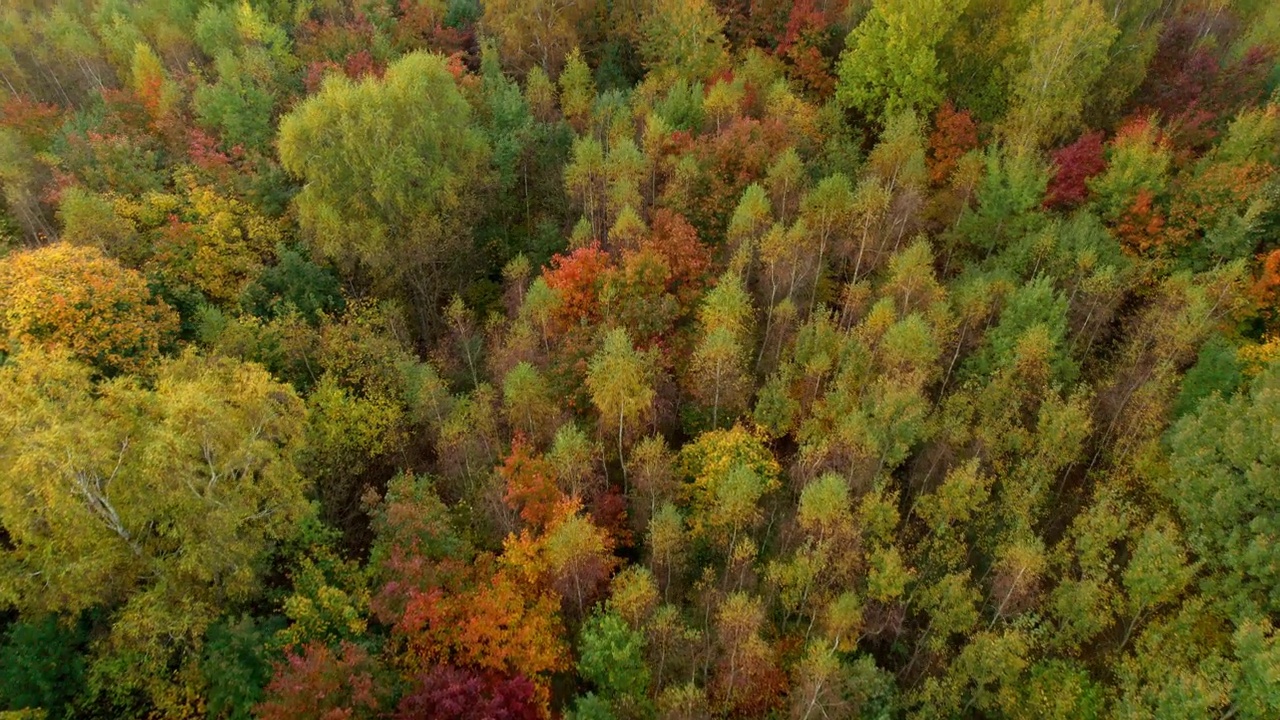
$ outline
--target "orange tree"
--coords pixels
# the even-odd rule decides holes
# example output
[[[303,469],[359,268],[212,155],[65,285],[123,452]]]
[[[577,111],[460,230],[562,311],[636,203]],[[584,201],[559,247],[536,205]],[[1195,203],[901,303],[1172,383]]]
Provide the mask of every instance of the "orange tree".
[[[177,328],[177,316],[163,301],[153,297],[143,276],[116,263],[96,249],[59,243],[34,250],[14,254],[0,262],[0,330],[12,345],[64,346],[77,358],[108,374],[139,371],[152,362]]]

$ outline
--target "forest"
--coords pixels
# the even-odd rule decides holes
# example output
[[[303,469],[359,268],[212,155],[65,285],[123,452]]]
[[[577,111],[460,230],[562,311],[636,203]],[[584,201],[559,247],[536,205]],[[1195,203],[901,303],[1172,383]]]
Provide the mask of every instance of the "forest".
[[[1262,0],[0,0],[0,719],[626,720],[920,718],[1273,720],[1280,717],[1280,2]]]

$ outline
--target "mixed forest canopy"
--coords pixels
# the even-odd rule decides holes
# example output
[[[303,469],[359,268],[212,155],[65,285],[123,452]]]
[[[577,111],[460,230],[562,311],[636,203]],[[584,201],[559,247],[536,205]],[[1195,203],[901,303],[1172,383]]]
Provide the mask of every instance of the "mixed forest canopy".
[[[1280,708],[1280,2],[1255,0],[0,0],[0,718],[529,719],[615,720],[741,718],[1277,719]]]

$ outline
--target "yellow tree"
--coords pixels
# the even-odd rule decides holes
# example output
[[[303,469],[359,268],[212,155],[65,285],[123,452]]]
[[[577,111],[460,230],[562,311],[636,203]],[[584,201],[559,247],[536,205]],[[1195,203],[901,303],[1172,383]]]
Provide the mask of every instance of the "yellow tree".
[[[709,400],[712,410],[711,427],[719,427],[719,413],[722,406],[731,413],[740,413],[746,406],[750,389],[750,379],[747,370],[751,325],[753,316],[750,298],[740,277],[727,273],[707,295],[699,311],[700,339],[692,358],[691,392],[705,403]]]
[[[1062,138],[1076,128],[1080,121],[1085,99],[1100,77],[1108,62],[1108,51],[1118,32],[1096,0],[1044,0],[1028,10],[1019,21],[1015,34],[1024,49],[1010,58],[1008,69],[1012,78],[1010,89],[1012,104],[1006,123],[1007,135],[1015,146],[1033,148]]]
[[[486,32],[497,38],[505,65],[524,71],[536,66],[550,74],[556,74],[563,64],[566,53],[578,43],[578,27],[589,18],[595,6],[590,0],[487,0],[483,5],[485,10],[480,23]]]
[[[292,537],[310,508],[294,457],[302,436],[304,410],[295,393],[258,366],[188,354],[160,365],[153,387],[143,387],[132,378],[120,378],[95,386],[89,369],[61,352],[50,354],[30,348],[0,367],[0,484],[0,529],[7,541],[0,553],[0,605],[35,615],[55,613],[73,617],[91,607],[108,612],[112,628],[98,648],[99,673],[123,688],[146,694],[164,715],[176,716],[197,701],[198,682],[191,682],[204,632],[228,608],[255,599],[260,589],[259,571],[275,544]]]
[[[619,461],[623,468],[624,478],[626,473],[623,446],[624,431],[637,425],[651,408],[655,395],[644,356],[634,348],[625,330],[619,328],[608,332],[602,346],[590,360],[588,368],[587,385],[593,401],[601,415],[602,424],[613,424],[616,420]]]
[[[82,361],[107,374],[139,371],[154,361],[177,328],[177,315],[162,301],[152,297],[144,277],[103,255],[99,249],[58,243],[35,250],[13,254],[0,262],[0,329],[11,344],[47,347],[61,345]]]
[[[646,65],[651,71],[665,76],[694,82],[703,81],[727,64],[726,40],[722,32],[725,22],[717,13],[713,4],[707,0],[654,0],[647,16],[642,24],[642,38],[639,49]]]

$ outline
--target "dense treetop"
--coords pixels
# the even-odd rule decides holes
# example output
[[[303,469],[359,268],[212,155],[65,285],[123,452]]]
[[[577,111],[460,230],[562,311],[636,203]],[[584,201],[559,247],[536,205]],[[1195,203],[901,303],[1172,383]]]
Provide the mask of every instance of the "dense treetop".
[[[648,719],[743,718],[1280,718],[1280,4],[1255,0],[8,0],[0,5],[0,718]]]

